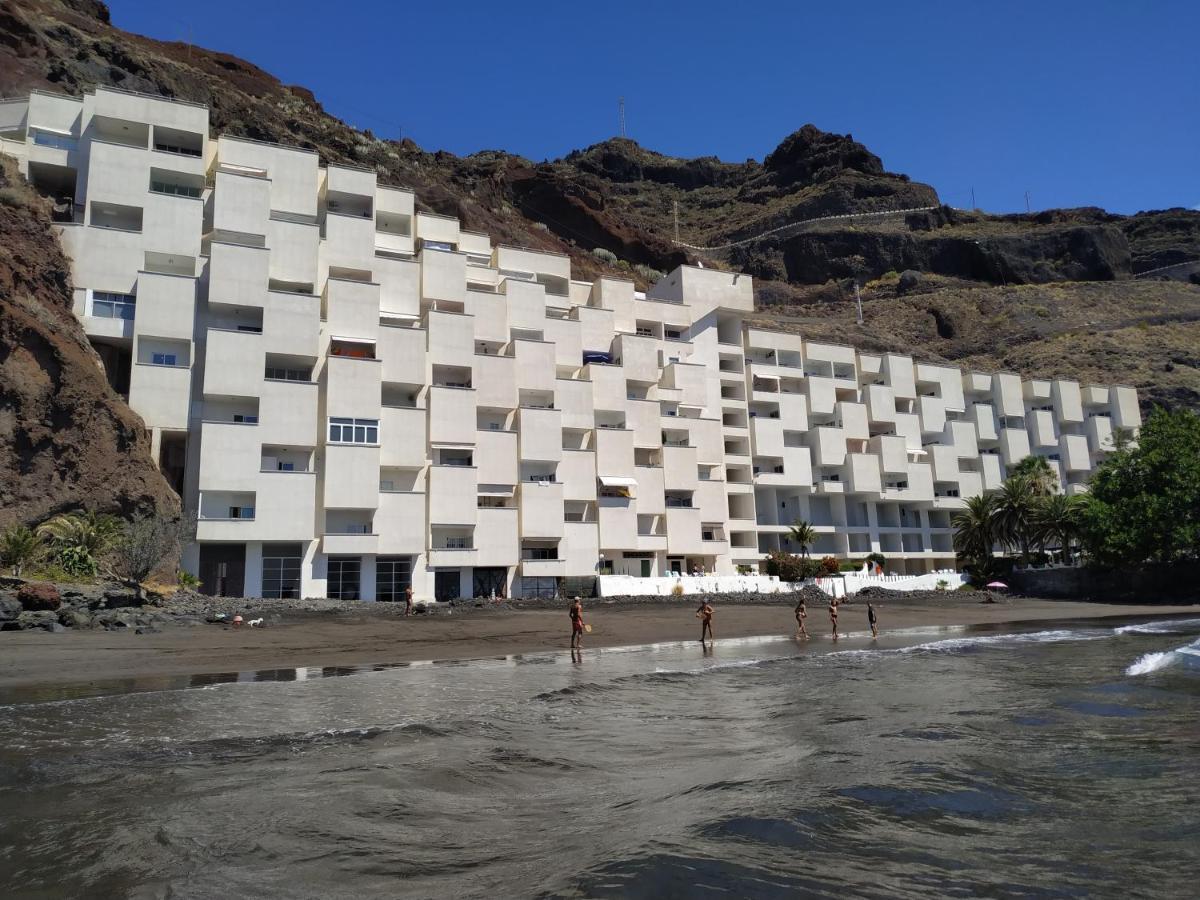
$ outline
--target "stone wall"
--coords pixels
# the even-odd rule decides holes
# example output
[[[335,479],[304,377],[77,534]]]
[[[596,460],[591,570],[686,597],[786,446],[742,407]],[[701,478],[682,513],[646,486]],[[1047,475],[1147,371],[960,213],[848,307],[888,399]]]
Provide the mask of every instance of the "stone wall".
[[[1103,570],[1086,567],[1067,567],[1050,569],[1014,570],[1009,582],[1014,592],[1030,596],[1049,598],[1120,602],[1159,603],[1200,602],[1200,562],[1171,566],[1159,566],[1136,570]]]

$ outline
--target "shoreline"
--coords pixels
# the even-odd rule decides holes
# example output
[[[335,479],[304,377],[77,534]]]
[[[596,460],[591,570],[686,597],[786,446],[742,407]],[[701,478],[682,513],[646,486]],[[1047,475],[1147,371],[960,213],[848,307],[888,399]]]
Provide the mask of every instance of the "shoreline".
[[[293,616],[262,628],[235,628],[219,625],[173,626],[152,634],[98,631],[64,633],[14,632],[0,635],[0,691],[32,691],[151,679],[173,679],[314,668],[348,668],[495,659],[517,655],[568,652],[569,622],[565,609],[475,610],[454,615],[422,616],[373,615],[354,612]],[[997,604],[951,597],[936,603],[876,599],[881,638],[918,628],[984,627],[1002,630],[1038,622],[1122,618],[1148,618],[1200,615],[1200,605],[1143,605],[1015,598]],[[606,605],[602,603],[585,606],[584,619],[596,629],[584,640],[584,651],[645,648],[660,644],[698,644],[699,624],[689,603]],[[795,624],[790,604],[715,605],[716,646],[725,638],[795,638]],[[843,644],[870,644],[864,604],[843,605],[840,620]],[[810,605],[807,623],[813,646],[827,645],[831,641],[828,614],[824,606]]]

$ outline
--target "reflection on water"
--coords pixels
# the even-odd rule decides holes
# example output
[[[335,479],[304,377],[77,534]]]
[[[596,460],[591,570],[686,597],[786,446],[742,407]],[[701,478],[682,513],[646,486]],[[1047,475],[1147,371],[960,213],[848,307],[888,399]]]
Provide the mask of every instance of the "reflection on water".
[[[1200,621],[1120,626],[1057,624],[1017,635],[990,630],[843,640],[833,648],[782,640],[726,641],[703,653],[696,645],[498,658],[467,663],[286,669],[107,683],[6,697],[0,716],[0,896],[336,897],[679,896],[1192,896],[1200,873],[1199,754],[1200,671],[1188,664]]]

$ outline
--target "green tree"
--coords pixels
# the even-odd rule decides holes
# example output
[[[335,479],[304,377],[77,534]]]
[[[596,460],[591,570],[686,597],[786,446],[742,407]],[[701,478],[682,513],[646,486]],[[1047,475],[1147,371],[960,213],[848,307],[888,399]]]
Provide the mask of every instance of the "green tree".
[[[1028,479],[1032,490],[1039,496],[1048,496],[1056,492],[1060,486],[1058,476],[1045,457],[1034,455],[1025,457],[1016,464],[1009,473],[1009,478],[1023,477]]]
[[[1200,414],[1187,410],[1167,411],[1157,408],[1147,419],[1134,444],[1124,442],[1099,465],[1089,484],[1089,499],[1085,508],[1082,541],[1088,556],[1102,565],[1110,566],[1167,563],[1200,558]]]
[[[983,575],[989,570],[997,537],[995,494],[984,494],[968,498],[964,509],[957,511],[950,522],[956,530],[953,539],[954,550],[976,574]]]
[[[1083,495],[1075,495],[1053,494],[1040,499],[1034,509],[1031,524],[1038,541],[1043,546],[1056,541],[1061,549],[1065,563],[1071,561],[1071,546],[1079,536],[1082,529],[1087,501]]]
[[[1036,539],[1033,523],[1034,512],[1041,498],[1039,486],[1027,476],[1019,475],[1007,479],[995,494],[995,509],[993,515],[997,537],[1007,548],[1020,550],[1022,561],[1027,563],[1030,557],[1030,546]]]
[[[13,525],[0,535],[0,564],[13,570],[15,575],[20,576],[23,567],[34,563],[44,552],[44,544],[32,530],[22,525]]]
[[[817,541],[817,534],[814,527],[808,522],[804,520],[797,520],[789,529],[789,538],[800,547],[802,557],[808,558],[809,554],[809,548]]]
[[[93,510],[58,515],[39,526],[36,533],[48,540],[58,561],[69,574],[78,576],[95,575],[108,552],[117,544],[121,535],[121,522],[114,517],[97,513]]]

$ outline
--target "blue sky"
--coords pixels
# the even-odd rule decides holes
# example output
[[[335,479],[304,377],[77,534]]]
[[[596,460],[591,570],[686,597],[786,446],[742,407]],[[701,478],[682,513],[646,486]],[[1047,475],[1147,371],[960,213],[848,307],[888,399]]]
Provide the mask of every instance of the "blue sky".
[[[855,135],[893,170],[934,185],[945,203],[968,207],[973,186],[977,205],[992,212],[1024,210],[1027,190],[1033,209],[1096,204],[1118,212],[1200,204],[1200,51],[1200,3],[1093,0],[811,3],[622,2],[424,2],[277,0],[211,0],[201,5],[164,0],[110,0],[114,25],[160,39],[188,40],[248,59],[285,81],[311,88],[329,111],[382,137],[410,136],[426,149],[464,154],[495,147],[542,161],[617,134],[619,97],[625,96],[627,134],[649,148],[677,156],[715,155],[726,160],[760,159],[803,123]]]

